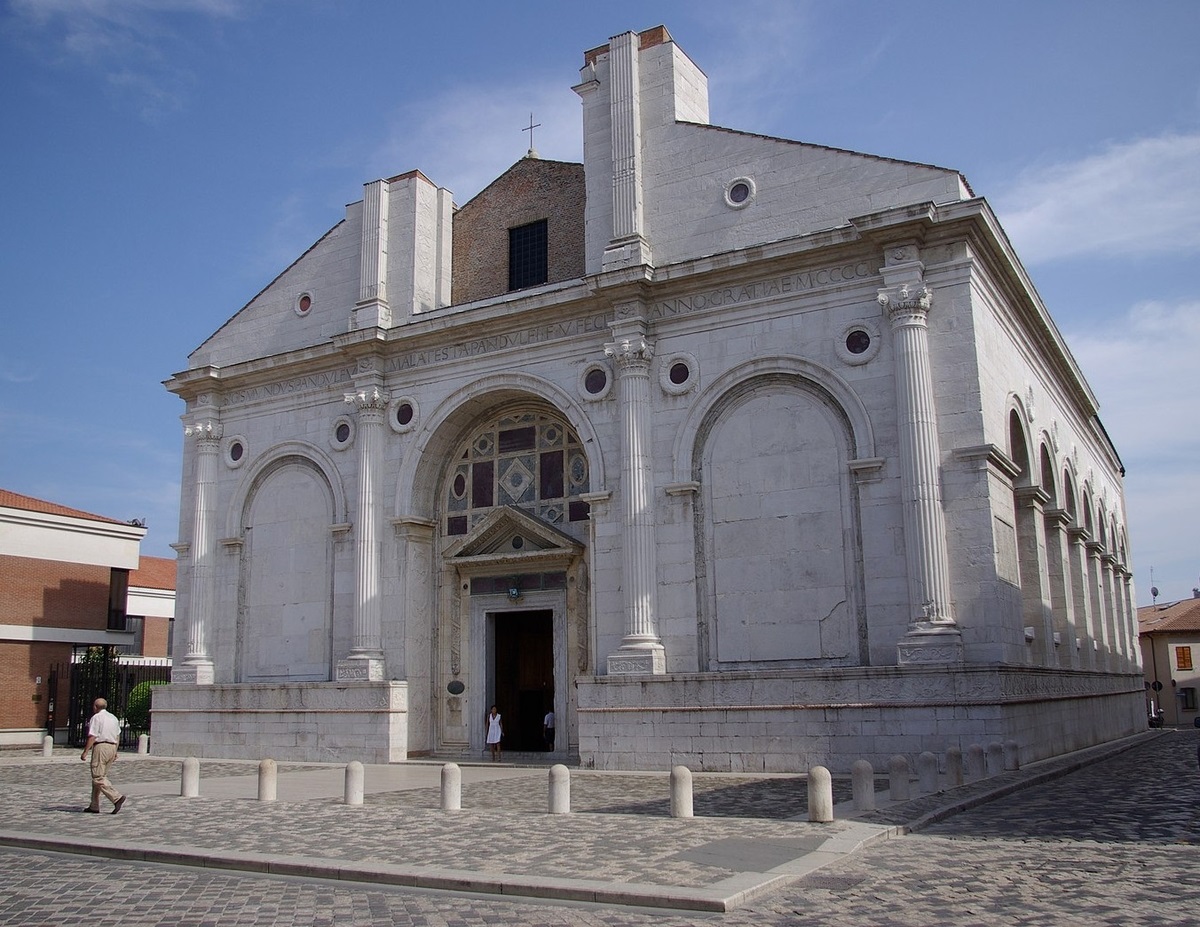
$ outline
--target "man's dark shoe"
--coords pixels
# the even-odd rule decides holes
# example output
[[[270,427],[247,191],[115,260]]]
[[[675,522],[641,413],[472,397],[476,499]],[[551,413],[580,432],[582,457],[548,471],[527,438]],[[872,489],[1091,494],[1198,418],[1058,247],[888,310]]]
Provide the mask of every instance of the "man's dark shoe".
[[[99,809],[92,808],[87,806],[83,811],[85,813],[93,813],[98,814],[100,813]]]
[[[114,804],[111,814],[116,815],[121,809],[126,800],[126,796],[121,795]]]

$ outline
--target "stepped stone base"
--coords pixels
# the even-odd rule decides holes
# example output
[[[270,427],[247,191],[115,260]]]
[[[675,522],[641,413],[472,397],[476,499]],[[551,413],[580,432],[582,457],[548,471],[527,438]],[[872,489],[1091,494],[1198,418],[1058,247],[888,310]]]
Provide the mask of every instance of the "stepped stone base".
[[[407,682],[384,682],[158,686],[153,688],[151,750],[154,755],[244,759],[270,758],[283,761],[389,763],[407,760],[408,716]]]

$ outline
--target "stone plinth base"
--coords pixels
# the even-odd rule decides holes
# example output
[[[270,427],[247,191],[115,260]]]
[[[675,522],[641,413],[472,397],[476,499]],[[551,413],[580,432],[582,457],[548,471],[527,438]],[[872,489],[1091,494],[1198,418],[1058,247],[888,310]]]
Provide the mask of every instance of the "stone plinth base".
[[[622,647],[607,657],[606,667],[608,675],[662,675],[666,669],[665,649],[660,645],[634,647]]]
[[[382,682],[385,678],[385,664],[383,659],[377,658],[349,658],[337,661],[334,679],[338,682],[352,682],[356,681],[373,682]]]
[[[174,666],[172,670],[172,681],[180,684],[203,685],[211,685],[214,681],[214,667],[212,663],[189,664],[183,663]]]
[[[925,750],[942,757],[947,748],[1017,741],[1023,764],[1127,736],[1145,729],[1144,679],[1139,675],[991,665],[942,665],[746,671],[630,677],[580,677],[577,683],[580,762],[587,769],[667,769],[680,764],[697,771],[802,772],[817,764],[847,774],[856,760],[866,759],[880,772],[895,754],[905,754],[913,762]]]
[[[379,682],[216,685],[159,685],[152,690],[151,751],[154,755],[249,759],[270,758],[283,761],[389,763],[407,760],[408,717],[407,682]]]

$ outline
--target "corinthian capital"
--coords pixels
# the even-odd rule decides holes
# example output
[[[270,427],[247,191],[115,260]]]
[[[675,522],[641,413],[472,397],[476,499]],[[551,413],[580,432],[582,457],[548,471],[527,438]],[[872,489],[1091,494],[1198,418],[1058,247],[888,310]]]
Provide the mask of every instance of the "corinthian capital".
[[[619,338],[605,346],[605,355],[614,359],[622,366],[627,366],[642,363],[648,363],[652,360],[654,353],[654,345],[642,335],[634,335],[629,337]]]
[[[932,290],[922,283],[911,284],[907,283],[896,286],[880,288],[878,292],[877,301],[894,321],[901,316],[925,315],[931,307],[933,299]]]
[[[388,394],[377,387],[371,387],[344,394],[344,402],[353,406],[356,411],[382,411],[386,410],[389,400]]]
[[[185,426],[185,437],[193,438],[202,443],[209,442],[216,444],[222,436],[223,430],[219,422],[208,420],[194,423]]]

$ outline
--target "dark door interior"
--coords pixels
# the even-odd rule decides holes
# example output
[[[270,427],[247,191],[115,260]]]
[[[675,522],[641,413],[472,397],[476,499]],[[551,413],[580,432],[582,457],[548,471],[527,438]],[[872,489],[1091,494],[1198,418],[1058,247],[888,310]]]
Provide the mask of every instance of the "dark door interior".
[[[553,707],[554,690],[552,633],[552,610],[531,610],[495,614],[495,702],[503,718],[504,736],[503,745],[506,750],[521,751],[540,751],[545,749],[542,733],[543,717]]]

